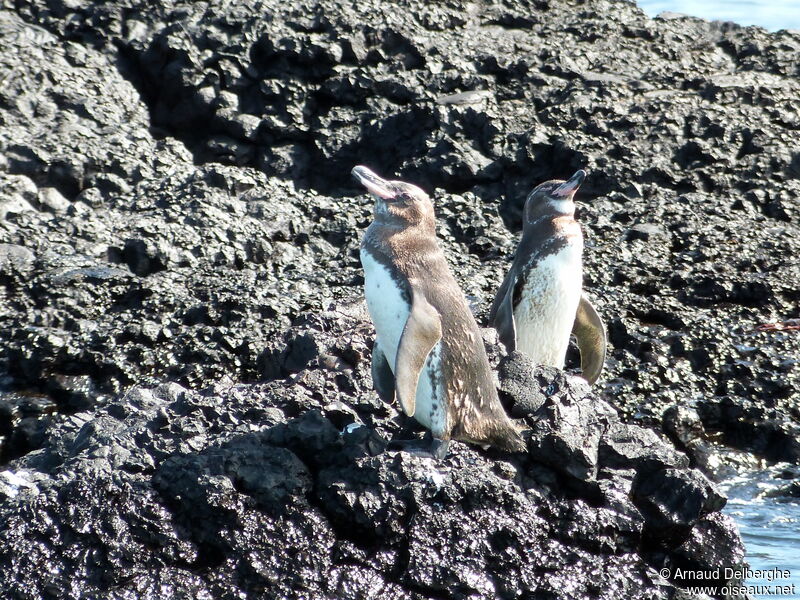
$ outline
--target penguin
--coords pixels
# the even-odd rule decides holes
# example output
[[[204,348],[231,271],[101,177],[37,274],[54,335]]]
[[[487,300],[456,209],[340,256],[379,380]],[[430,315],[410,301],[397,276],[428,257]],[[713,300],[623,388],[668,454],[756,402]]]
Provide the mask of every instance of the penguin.
[[[520,431],[506,414],[499,400],[481,335],[476,322],[437,242],[433,204],[426,193],[417,186],[401,181],[384,180],[365,166],[356,166],[351,173],[375,197],[374,218],[362,240],[360,255],[365,277],[365,293],[368,310],[376,330],[376,338],[372,355],[372,376],[379,395],[389,403],[396,396],[403,411],[430,431],[433,437],[430,452],[418,452],[441,458],[446,454],[448,440],[454,439],[514,452],[526,450]]]
[[[540,184],[527,197],[523,214],[523,232],[513,263],[494,299],[488,320],[496,329],[508,352],[518,350],[528,355],[535,363],[563,368],[571,332],[575,335],[581,355],[582,376],[591,384],[597,380],[604,366],[606,350],[606,334],[603,322],[582,289],[582,262],[583,238],[580,226],[574,217],[574,195],[587,175],[580,169],[568,181],[554,180]]]

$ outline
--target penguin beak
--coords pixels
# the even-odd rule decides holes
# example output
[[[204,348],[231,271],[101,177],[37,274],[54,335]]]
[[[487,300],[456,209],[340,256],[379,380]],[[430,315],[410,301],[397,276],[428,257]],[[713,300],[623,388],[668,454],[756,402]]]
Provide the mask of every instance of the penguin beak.
[[[389,200],[395,197],[395,193],[391,188],[389,182],[383,179],[366,167],[360,165],[352,168],[352,175],[375,196],[384,200]]]
[[[555,197],[563,198],[572,197],[584,181],[586,174],[584,170],[578,170],[571,178],[562,184],[551,193]]]

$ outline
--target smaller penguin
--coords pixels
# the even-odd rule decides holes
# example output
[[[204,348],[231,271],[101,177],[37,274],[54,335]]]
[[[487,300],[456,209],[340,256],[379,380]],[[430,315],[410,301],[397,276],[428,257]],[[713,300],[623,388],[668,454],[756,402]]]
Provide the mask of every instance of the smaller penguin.
[[[368,309],[376,330],[372,359],[372,375],[378,394],[388,402],[396,396],[405,413],[431,431],[434,439],[429,453],[437,457],[444,456],[449,438],[485,445],[493,445],[508,451],[523,451],[525,446],[518,429],[506,414],[499,400],[481,335],[476,322],[437,242],[433,204],[420,188],[405,182],[384,180],[364,166],[356,166],[351,173],[375,196],[374,220],[365,233],[361,247],[361,260],[365,274],[365,293]]]
[[[563,368],[571,332],[575,335],[581,355],[582,376],[591,384],[597,380],[603,368],[606,351],[606,333],[601,319],[582,289],[582,262],[583,238],[580,226],[574,218],[575,206],[573,197],[587,175],[580,169],[568,181],[554,180],[540,184],[527,197],[523,215],[523,233],[512,265],[496,295],[490,313],[489,321],[497,330],[501,341],[509,352],[518,350],[528,355],[535,363]]]

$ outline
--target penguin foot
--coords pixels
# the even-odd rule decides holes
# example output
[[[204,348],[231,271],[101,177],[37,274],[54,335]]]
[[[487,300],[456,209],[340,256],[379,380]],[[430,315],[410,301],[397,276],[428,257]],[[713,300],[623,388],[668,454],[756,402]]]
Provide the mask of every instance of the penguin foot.
[[[393,439],[404,440],[412,440],[416,434],[424,432],[425,437],[426,439],[430,437],[430,432],[422,427],[413,417],[406,417],[401,427],[393,437]]]
[[[421,457],[432,458],[439,460],[445,458],[449,445],[449,440],[441,440],[427,434],[424,438],[420,439],[404,440],[393,439],[388,443],[387,450],[401,450]]]

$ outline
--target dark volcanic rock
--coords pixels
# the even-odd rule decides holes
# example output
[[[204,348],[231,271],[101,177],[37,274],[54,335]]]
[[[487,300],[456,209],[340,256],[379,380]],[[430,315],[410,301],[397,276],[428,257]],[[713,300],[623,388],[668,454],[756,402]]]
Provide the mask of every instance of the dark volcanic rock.
[[[542,392],[542,384],[547,381],[547,376],[554,377],[557,370],[544,372],[545,379],[537,380],[530,367],[530,360],[523,354],[519,352],[512,352],[511,354],[501,359],[499,364],[498,371],[501,382],[500,393],[505,405],[511,408],[511,416],[518,417],[534,414],[545,404],[548,396],[556,392],[555,386],[549,389],[545,386],[545,393]]]
[[[723,502],[707,479],[662,451],[649,429],[626,425],[627,440],[640,446],[638,454],[601,452],[604,442],[620,444],[616,412],[590,393],[584,383],[543,367],[533,377],[546,389],[558,388],[536,415],[529,415],[531,453],[508,456],[483,453],[457,442],[446,459],[438,462],[401,452],[384,452],[376,430],[358,424],[340,432],[329,419],[341,409],[312,400],[317,407],[290,418],[293,408],[270,409],[300,384],[289,379],[278,385],[217,386],[200,393],[169,383],[153,390],[135,388],[87,420],[73,418],[52,428],[45,446],[14,462],[14,470],[0,475],[0,517],[3,521],[0,586],[14,597],[68,597],[111,592],[118,597],[210,596],[260,593],[270,597],[378,598],[385,592],[401,598],[471,597],[490,598],[535,594],[557,598],[673,598],[680,592],[658,576],[658,570],[672,564],[709,568],[740,565],[744,553],[732,523],[715,515]],[[577,411],[593,427],[586,436],[556,426]],[[322,391],[329,376],[305,384],[313,394]],[[61,567],[41,577],[47,564]],[[590,455],[593,469],[583,469]]]
[[[1,34],[16,54],[2,59],[11,77],[4,110],[5,201],[22,205],[3,220],[4,240],[32,251],[38,260],[31,273],[3,276],[14,303],[1,339],[13,358],[7,366],[24,385],[40,387],[56,374],[88,375],[114,393],[133,383],[173,380],[197,388],[228,375],[243,381],[282,377],[303,368],[314,350],[295,345],[286,327],[307,310],[320,310],[331,298],[355,298],[361,276],[355,250],[370,209],[366,198],[352,198],[351,167],[360,161],[448,193],[434,192],[445,249],[467,292],[485,309],[507,264],[518,222],[525,193],[542,180],[588,167],[580,217],[587,232],[586,279],[610,328],[612,346],[604,392],[627,417],[655,423],[667,407],[693,397],[704,426],[733,446],[796,462],[797,368],[800,335],[752,331],[759,323],[796,317],[797,243],[798,154],[793,149],[798,113],[797,34],[710,24],[697,19],[650,20],[629,3],[614,2],[600,12],[569,0],[526,7],[502,4],[471,13],[458,4],[394,8],[322,6],[307,10],[257,2],[229,9],[105,4],[78,8],[17,2],[17,14],[3,12]],[[747,414],[744,423],[718,416],[727,403]],[[128,278],[90,276],[115,265],[130,271]],[[67,291],[51,283],[74,269]]]
[[[740,561],[742,546],[718,510],[723,500],[687,458],[654,430],[663,430],[697,465],[711,469],[711,438],[775,461],[800,462],[800,336],[794,331],[756,331],[757,325],[798,318],[800,155],[797,151],[800,36],[689,18],[649,19],[629,1],[613,0],[599,8],[580,0],[489,4],[408,2],[402,5],[318,3],[80,3],[19,0],[0,9],[0,440],[0,594],[12,597],[312,597],[317,598],[686,597],[656,575],[660,568],[701,568]],[[529,371],[519,355],[501,362],[502,399],[530,426],[528,454],[513,458],[460,445],[440,464],[382,450],[403,420],[373,393],[368,369],[373,332],[363,308],[358,243],[373,207],[348,176],[358,162],[420,184],[433,195],[443,250],[481,321],[513,252],[524,198],[533,185],[586,168],[590,173],[577,199],[586,236],[585,283],[608,326],[611,346],[603,381],[593,390],[555,370]]]

